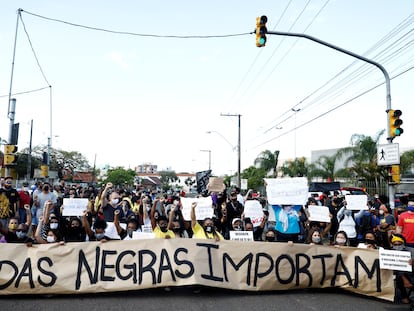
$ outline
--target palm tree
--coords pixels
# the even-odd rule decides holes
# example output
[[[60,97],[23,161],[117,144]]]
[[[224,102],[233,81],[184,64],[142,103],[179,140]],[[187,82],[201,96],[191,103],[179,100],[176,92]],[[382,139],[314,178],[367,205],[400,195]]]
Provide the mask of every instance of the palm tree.
[[[278,159],[280,151],[278,150],[274,151],[273,154],[270,150],[266,150],[262,152],[261,152],[254,162],[255,165],[259,166],[259,168],[265,170],[266,174],[271,173],[271,177],[276,178],[278,173],[277,171]]]
[[[309,165],[306,161],[306,157],[302,157],[300,158],[295,158],[295,160],[290,160],[285,162],[282,167],[281,169],[284,175],[292,177],[301,177],[308,176],[309,170]]]
[[[352,135],[351,140],[351,147],[348,147],[338,150],[338,158],[346,157],[345,162],[346,170],[356,178],[370,182],[374,182],[376,191],[377,193],[381,180],[387,179],[387,172],[386,168],[377,165],[377,145],[381,136],[384,134],[385,130],[381,130],[373,137],[357,134]]]
[[[410,150],[403,153],[400,158],[400,169],[401,175],[406,175],[411,176],[413,175],[414,161],[414,150]]]

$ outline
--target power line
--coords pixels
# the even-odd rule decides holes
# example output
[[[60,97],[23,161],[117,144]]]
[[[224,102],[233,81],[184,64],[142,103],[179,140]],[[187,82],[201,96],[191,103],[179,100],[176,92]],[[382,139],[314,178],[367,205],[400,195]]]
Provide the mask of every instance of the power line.
[[[87,29],[89,30],[105,32],[115,34],[134,36],[145,37],[164,38],[187,39],[199,39],[220,38],[224,38],[240,36],[249,35],[251,34],[251,32],[235,34],[213,35],[185,35],[187,36],[179,35],[164,35],[152,34],[138,33],[126,31],[120,31],[102,28],[84,25],[75,23],[53,18],[48,17],[37,14],[19,9],[23,12],[30,15],[43,19],[54,22],[61,23],[71,26]]]
[[[11,94],[13,96],[26,94],[36,92],[41,91],[45,89],[49,89],[50,87],[51,86],[47,86],[45,87],[44,87],[32,90],[19,92]],[[0,98],[7,97],[10,95],[0,95]]]

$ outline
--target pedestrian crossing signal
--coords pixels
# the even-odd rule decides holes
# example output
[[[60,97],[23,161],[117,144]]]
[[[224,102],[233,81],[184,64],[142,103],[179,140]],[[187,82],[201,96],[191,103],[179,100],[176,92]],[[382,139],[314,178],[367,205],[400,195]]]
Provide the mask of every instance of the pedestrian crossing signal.
[[[255,30],[256,36],[256,45],[257,47],[261,47],[265,46],[266,40],[266,36],[267,30],[266,25],[267,21],[267,17],[263,15],[264,16],[257,17],[256,20],[256,32]]]

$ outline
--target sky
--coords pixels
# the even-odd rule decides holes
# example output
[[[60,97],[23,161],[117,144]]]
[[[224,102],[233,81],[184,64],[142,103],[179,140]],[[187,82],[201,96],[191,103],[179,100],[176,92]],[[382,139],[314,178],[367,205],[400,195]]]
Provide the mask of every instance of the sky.
[[[251,166],[263,150],[280,150],[280,161],[302,156],[310,158],[312,150],[349,147],[352,134],[375,136],[387,127],[387,98],[384,75],[377,67],[305,38],[267,34],[266,47],[256,48],[254,31],[257,16],[268,16],[267,29],[273,31],[306,34],[379,63],[385,68],[391,79],[391,109],[401,109],[404,133],[393,141],[404,151],[413,147],[414,115],[413,95],[414,68],[414,0],[307,0],[249,1],[245,0],[175,1],[123,1],[95,0],[87,1],[15,0],[0,3],[0,137],[7,140],[9,135],[8,100],[10,91],[17,102],[15,122],[20,124],[18,150],[29,147],[31,119],[33,123],[32,146],[46,145],[49,137],[53,148],[83,153],[91,165],[132,168],[144,163],[156,164],[159,170],[171,169],[177,172],[197,172],[211,168],[216,175],[237,173],[239,120],[241,170]],[[380,143],[387,144],[386,133],[381,136]]]

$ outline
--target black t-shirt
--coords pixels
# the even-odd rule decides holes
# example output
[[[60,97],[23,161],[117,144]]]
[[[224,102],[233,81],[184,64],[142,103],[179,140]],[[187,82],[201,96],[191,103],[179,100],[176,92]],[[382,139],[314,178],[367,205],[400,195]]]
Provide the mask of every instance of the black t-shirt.
[[[18,202],[19,200],[19,195],[16,189],[12,188],[8,189],[2,188],[0,188],[0,218],[7,218],[13,216],[14,216],[14,209],[13,207],[14,203]]]
[[[10,231],[9,230],[5,236],[5,240],[6,238],[7,243],[33,243],[33,239],[29,238],[31,237],[26,236],[22,239],[19,239],[16,234],[15,232]]]

